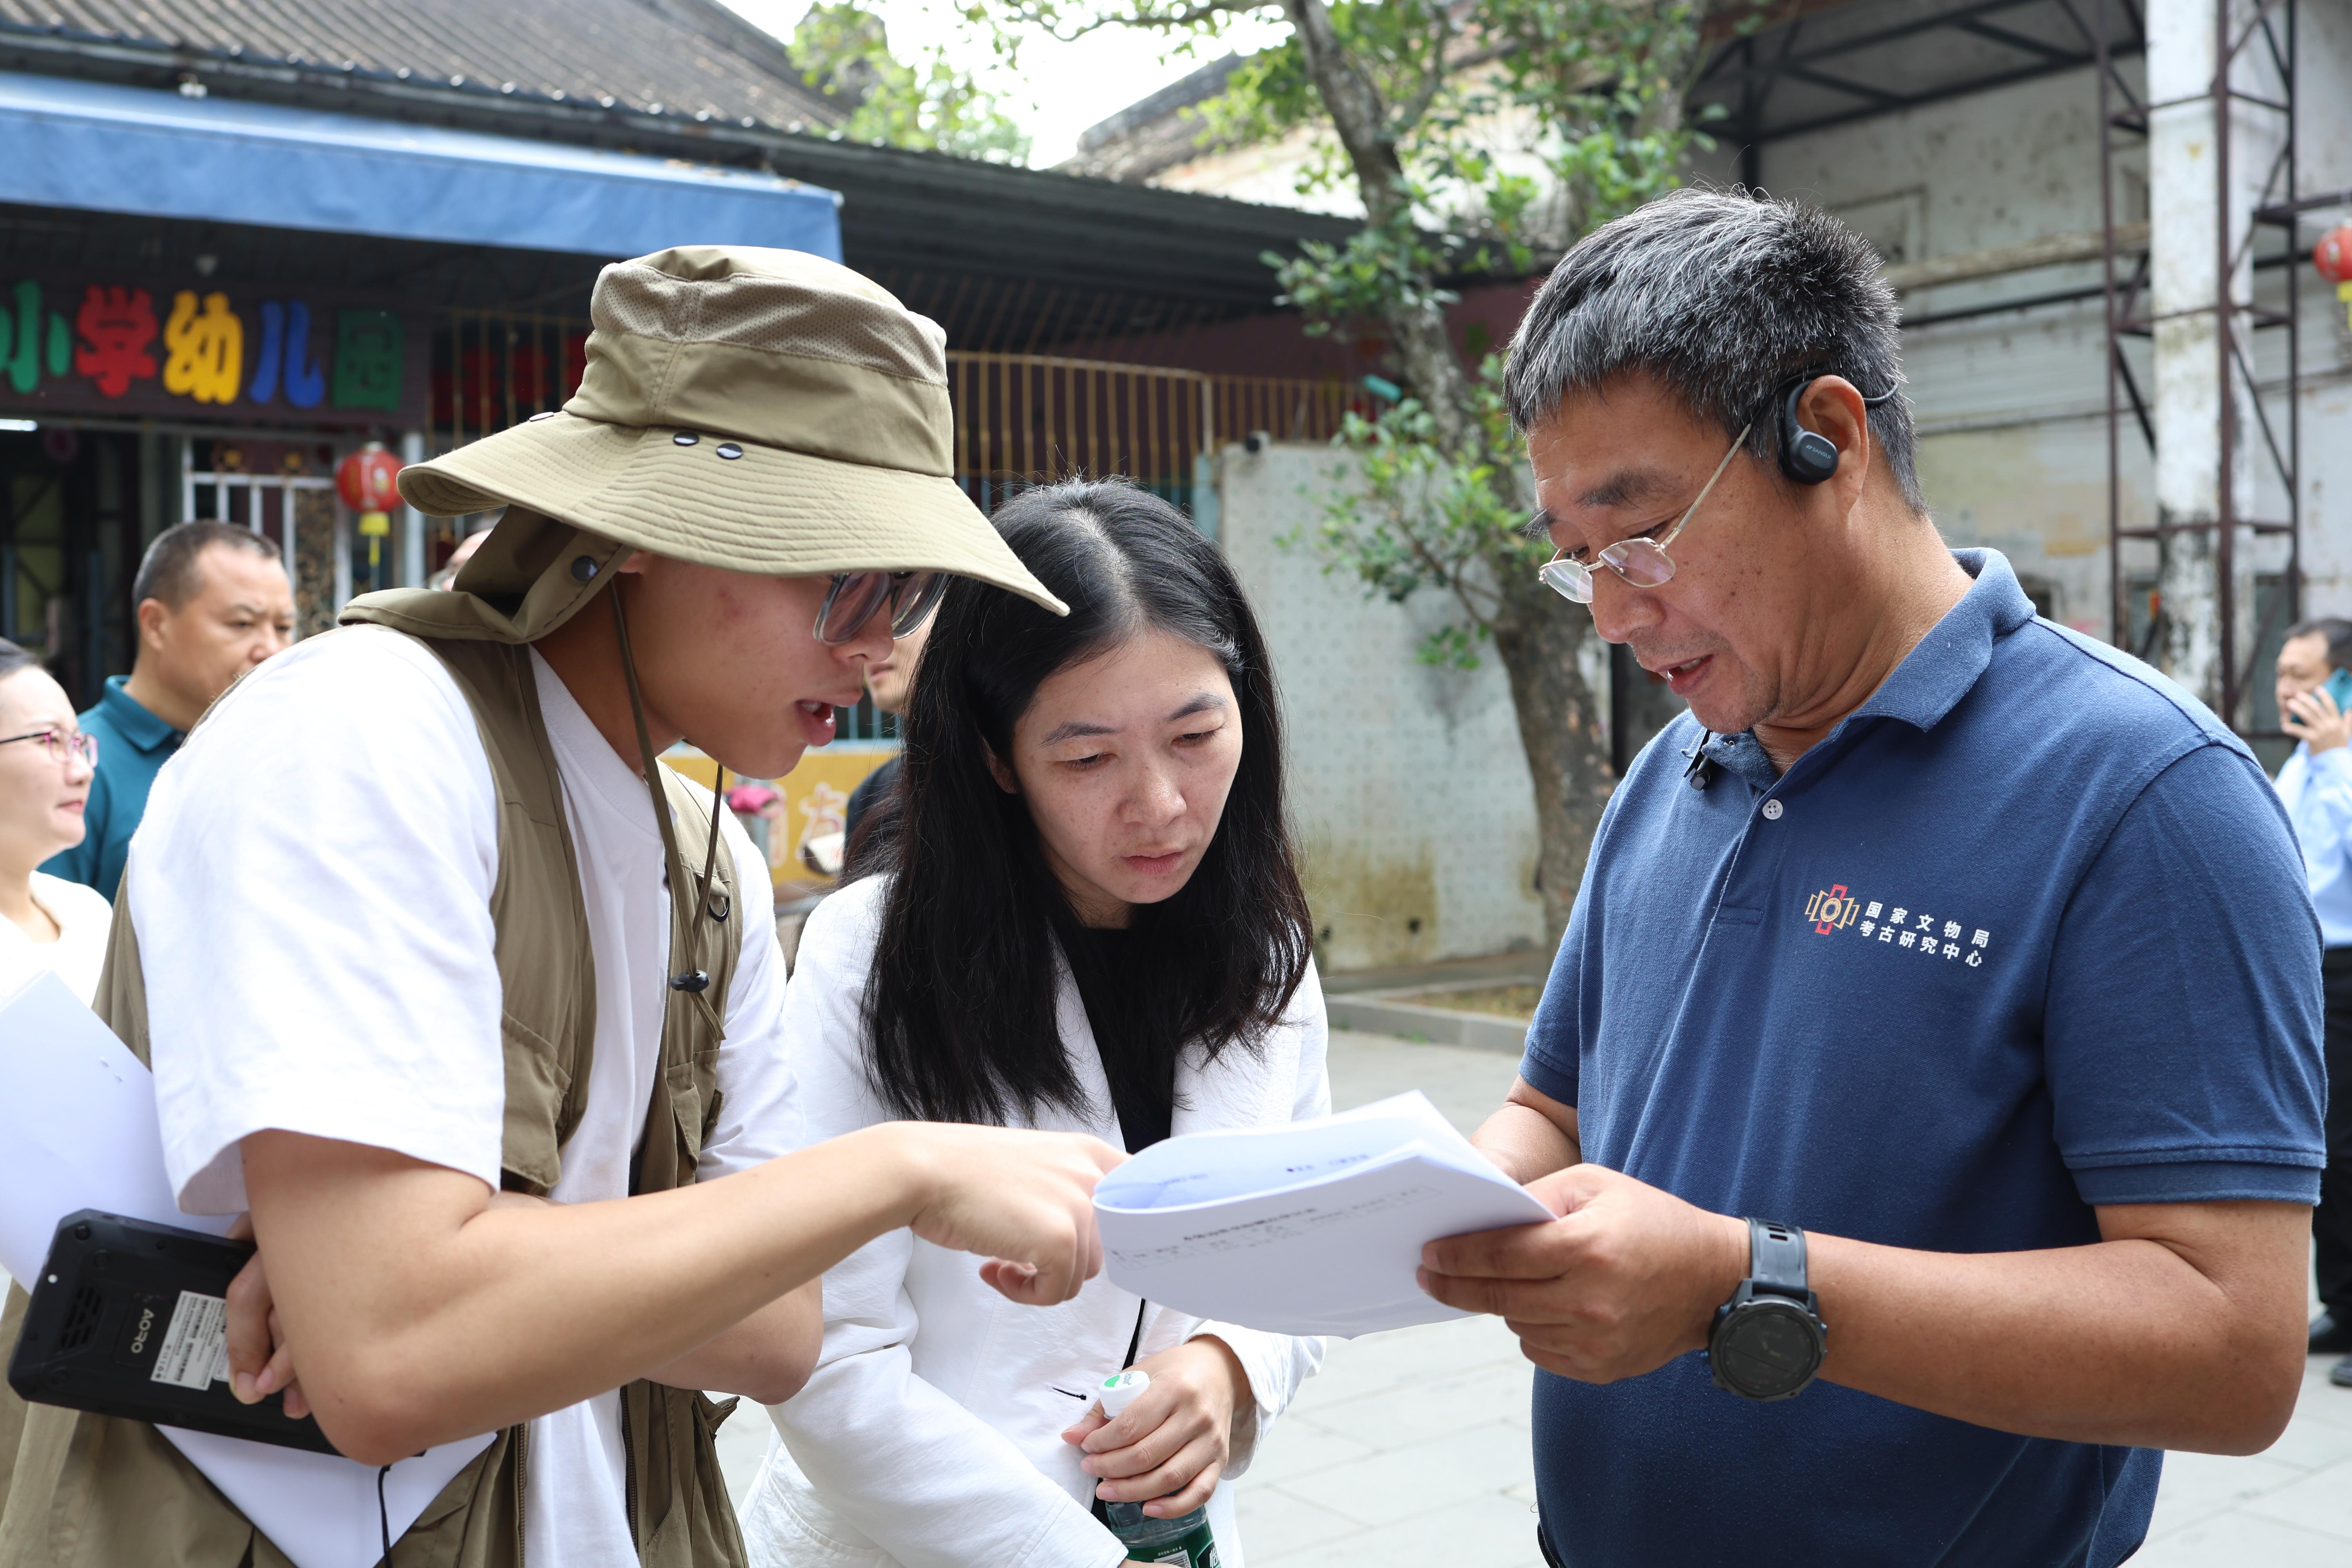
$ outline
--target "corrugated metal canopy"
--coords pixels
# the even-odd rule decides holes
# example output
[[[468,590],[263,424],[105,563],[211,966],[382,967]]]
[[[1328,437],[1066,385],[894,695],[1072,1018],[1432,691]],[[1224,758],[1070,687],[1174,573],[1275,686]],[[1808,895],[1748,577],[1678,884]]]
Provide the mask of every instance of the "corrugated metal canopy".
[[[1357,221],[1231,199],[808,137],[782,137],[763,149],[770,167],[844,193],[843,243],[846,260],[949,328],[950,346],[1019,351],[1061,342],[1175,330],[1276,310],[1278,287],[1265,256],[1294,254],[1305,240],[1341,245],[1361,226]]]
[[[1706,26],[1713,47],[1689,94],[1694,108],[1719,107],[1723,116],[1712,132],[1728,144],[1760,144],[2094,65],[2097,29],[2104,16],[2111,60],[2122,61],[2145,52],[2145,30],[2137,7],[2095,0],[1801,0],[1764,14],[1769,25],[1741,35],[1738,28],[1756,15],[1742,5],[1724,8]]]

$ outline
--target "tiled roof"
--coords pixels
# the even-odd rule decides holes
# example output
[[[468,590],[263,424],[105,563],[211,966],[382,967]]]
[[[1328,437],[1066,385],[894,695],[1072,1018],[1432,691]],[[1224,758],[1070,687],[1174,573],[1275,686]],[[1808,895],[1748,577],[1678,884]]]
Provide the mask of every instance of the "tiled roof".
[[[46,33],[60,45],[123,46],[179,54],[192,68],[226,58],[247,69],[285,64],[306,73],[342,73],[354,87],[410,85],[646,114],[789,129],[817,129],[837,121],[838,113],[800,79],[782,44],[711,0],[0,0],[0,38]]]
[[[1075,155],[1057,166],[1062,172],[1141,184],[1168,168],[1202,157],[1203,122],[1193,110],[1199,103],[1225,92],[1244,57],[1230,52],[1083,131]]]

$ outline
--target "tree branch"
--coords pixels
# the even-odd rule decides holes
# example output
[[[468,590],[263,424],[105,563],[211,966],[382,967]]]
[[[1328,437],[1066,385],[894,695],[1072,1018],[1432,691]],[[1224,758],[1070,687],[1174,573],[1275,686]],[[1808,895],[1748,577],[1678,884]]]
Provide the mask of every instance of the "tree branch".
[[[1402,515],[1391,512],[1397,527],[1412,552],[1433,578],[1445,586],[1472,622],[1491,633],[1498,617],[1493,611],[1481,611],[1472,599],[1467,578],[1458,567],[1451,567],[1437,558],[1410,522]],[[1498,608],[1502,599],[1496,595]]]
[[[1402,216],[1409,206],[1402,163],[1393,146],[1382,134],[1384,111],[1377,88],[1351,58],[1338,37],[1328,5],[1321,0],[1283,0],[1306,66],[1355,172],[1368,213],[1376,226]]]
[[[1450,74],[1446,56],[1455,30],[1451,6],[1441,1],[1434,8],[1437,24],[1437,33],[1431,67],[1425,73],[1422,85],[1411,102],[1392,121],[1391,141],[1399,141],[1425,116]]]
[[[1132,12],[1104,14],[1083,22],[1065,31],[1053,18],[1059,15],[1059,6],[1022,5],[1013,20],[1031,26],[1057,41],[1068,43],[1112,26],[1133,30],[1165,31],[1200,26],[1222,16],[1238,16],[1264,8],[1266,0],[1202,0],[1172,12],[1158,12],[1146,4]]]

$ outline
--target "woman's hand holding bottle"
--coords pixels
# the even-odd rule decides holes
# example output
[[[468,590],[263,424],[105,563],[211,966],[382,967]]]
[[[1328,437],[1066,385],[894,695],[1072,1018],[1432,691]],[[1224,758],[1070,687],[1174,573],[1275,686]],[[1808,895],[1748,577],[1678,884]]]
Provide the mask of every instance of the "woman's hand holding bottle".
[[[1176,1519],[1205,1505],[1233,1453],[1236,1412],[1255,1409],[1246,1375],[1235,1353],[1216,1337],[1204,1335],[1138,1362],[1138,1368],[1150,1374],[1150,1385],[1114,1418],[1107,1418],[1098,1404],[1062,1436],[1085,1452],[1080,1468],[1099,1480],[1096,1495],[1106,1501],[1143,1503],[1145,1514],[1157,1519]]]

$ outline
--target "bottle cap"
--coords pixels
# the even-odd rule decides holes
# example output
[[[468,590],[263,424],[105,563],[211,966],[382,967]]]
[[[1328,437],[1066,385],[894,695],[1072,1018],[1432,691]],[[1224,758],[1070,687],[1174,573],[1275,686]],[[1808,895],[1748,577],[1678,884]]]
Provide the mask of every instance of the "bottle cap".
[[[1137,1369],[1128,1369],[1102,1379],[1097,1388],[1097,1401],[1109,1419],[1117,1419],[1131,1403],[1150,1385],[1150,1374]]]

